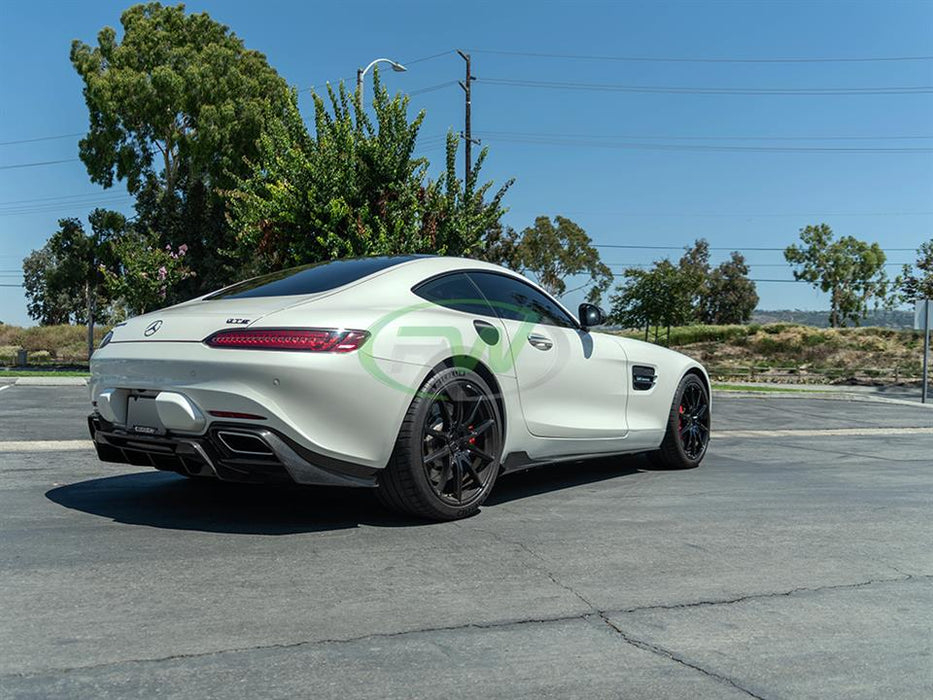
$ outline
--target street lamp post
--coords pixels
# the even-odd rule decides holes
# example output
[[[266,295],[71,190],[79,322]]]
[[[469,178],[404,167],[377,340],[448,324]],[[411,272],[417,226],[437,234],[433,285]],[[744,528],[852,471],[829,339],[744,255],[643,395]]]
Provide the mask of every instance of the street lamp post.
[[[388,63],[395,72],[405,72],[407,69],[402,64],[387,58],[378,58],[369,63],[365,68],[357,69],[357,92],[359,96],[361,107],[363,103],[363,82],[366,73],[378,63]]]

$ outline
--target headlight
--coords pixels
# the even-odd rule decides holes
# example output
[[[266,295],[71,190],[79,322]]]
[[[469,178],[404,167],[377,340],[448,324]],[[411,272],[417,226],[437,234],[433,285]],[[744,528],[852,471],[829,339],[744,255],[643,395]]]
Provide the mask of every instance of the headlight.
[[[108,331],[102,339],[99,344],[98,349],[100,349],[104,347],[110,343],[112,339],[113,335],[113,331]]]

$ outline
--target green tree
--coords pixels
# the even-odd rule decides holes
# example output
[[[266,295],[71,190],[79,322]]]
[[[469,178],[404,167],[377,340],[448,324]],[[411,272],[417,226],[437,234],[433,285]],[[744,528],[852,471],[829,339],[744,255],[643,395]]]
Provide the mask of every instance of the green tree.
[[[116,180],[124,181],[130,193],[136,196],[139,221],[158,236],[162,245],[188,242],[199,273],[197,279],[205,289],[220,284],[228,277],[217,251],[230,247],[229,230],[223,215],[224,204],[217,191],[228,186],[247,169],[243,159],[256,157],[255,143],[267,114],[281,112],[287,104],[287,85],[260,53],[246,49],[241,39],[205,13],[186,15],[184,5],[164,6],[156,2],[132,6],[121,14],[122,38],[109,26],[99,31],[96,47],[74,40],[71,50],[71,62],[82,79],[90,121],[89,133],[80,143],[80,154],[92,181],[111,188]]]
[[[122,235],[126,228],[126,218],[118,212],[95,208],[89,216],[90,233],[86,233],[83,224],[77,219],[60,219],[58,231],[53,234],[42,249],[35,251],[24,260],[24,283],[27,299],[27,310],[31,317],[43,324],[72,322],[87,324],[89,355],[93,350],[93,328],[96,320],[107,315],[101,309],[107,305],[109,298],[102,288],[103,270],[112,267],[115,263],[110,243],[117,236]]]
[[[710,261],[709,245],[706,239],[701,238],[696,240],[692,247],[685,247],[685,251],[679,262],[680,282],[684,287],[684,293],[689,296],[690,304],[694,310],[695,320],[699,320],[699,309],[703,299],[707,296],[710,271]]]
[[[870,300],[881,301],[886,297],[888,281],[884,271],[886,256],[877,243],[868,244],[849,235],[835,240],[831,228],[827,224],[811,225],[800,230],[801,245],[791,245],[784,252],[785,260],[795,266],[794,279],[805,281],[829,294],[831,306],[830,327],[839,327],[851,322],[857,326],[867,313]]]
[[[258,156],[250,162],[250,171],[228,192],[230,219],[237,236],[237,250],[253,259],[255,272],[346,256],[426,252],[465,256],[478,248],[485,233],[497,225],[504,211],[501,201],[511,182],[507,183],[487,200],[491,182],[478,186],[478,177],[486,152],[477,157],[470,183],[463,183],[454,172],[458,139],[448,133],[445,174],[436,182],[427,178],[428,161],[414,156],[415,143],[425,113],[408,120],[408,98],[398,94],[391,97],[373,70],[374,97],[372,104],[375,121],[362,109],[358,95],[348,93],[342,82],[336,90],[328,86],[327,99],[315,94],[315,135],[307,133],[293,92],[283,116],[271,115],[258,143]]]
[[[423,217],[423,227],[425,235],[436,247],[436,252],[457,256],[481,257],[486,239],[493,232],[501,230],[501,219],[507,210],[501,202],[514,182],[511,178],[493,192],[493,181],[480,184],[480,174],[489,150],[483,147],[471,166],[470,179],[465,182],[456,177],[456,159],[460,138],[450,130],[446,139],[445,168],[443,176],[436,181],[429,181],[425,191],[425,213]],[[425,252],[435,252],[434,248]]]
[[[533,225],[527,228],[518,236],[510,229],[504,232],[493,229],[485,242],[485,259],[502,263],[534,278],[545,290],[558,297],[589,287],[587,298],[593,303],[598,303],[602,295],[611,285],[613,278],[611,271],[601,260],[597,250],[583,228],[568,218],[558,215],[552,220],[545,216],[537,217]],[[577,275],[586,276],[586,282],[568,290],[566,279]]]
[[[706,324],[743,324],[750,320],[759,300],[754,282],[748,278],[748,268],[744,256],[734,250],[729,260],[722,263],[707,275],[698,301],[697,316],[700,322]]]
[[[83,323],[85,307],[80,288],[69,284],[63,284],[64,280],[58,275],[56,261],[47,245],[40,249],[34,250],[23,261],[24,288],[29,316],[41,325],[56,325],[72,322]]]
[[[482,246],[474,255],[479,259],[506,267],[515,270],[520,269],[521,265],[519,257],[519,245],[521,237],[512,227],[497,223],[496,225],[488,229],[483,239]]]
[[[902,272],[896,279],[894,285],[898,292],[898,301],[911,304],[919,300],[928,299],[933,299],[933,239],[922,244],[917,251],[917,258],[914,266],[906,265],[902,268]]]
[[[644,328],[647,341],[650,328],[654,325],[656,341],[660,328],[688,324],[693,318],[694,310],[692,298],[694,294],[689,274],[669,260],[656,261],[651,269],[629,268],[624,271],[625,282],[618,289],[618,293],[611,297],[610,320],[627,328]]]
[[[165,305],[168,291],[195,273],[186,266],[184,261],[188,248],[183,244],[175,251],[170,244],[162,248],[152,234],[142,234],[132,231],[113,241],[113,250],[120,263],[116,269],[100,268],[107,290],[113,299],[121,301],[132,314],[142,314]]]

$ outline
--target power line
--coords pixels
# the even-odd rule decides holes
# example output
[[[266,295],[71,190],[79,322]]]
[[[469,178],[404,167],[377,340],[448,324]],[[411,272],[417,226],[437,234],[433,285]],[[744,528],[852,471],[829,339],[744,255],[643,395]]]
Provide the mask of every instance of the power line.
[[[449,49],[444,51],[427,56],[411,60],[403,61],[403,65],[407,66],[412,65],[437,58],[455,53],[453,49]]]
[[[654,263],[604,263],[608,266],[616,268],[647,267],[653,267]],[[752,263],[746,262],[745,265],[751,268],[767,267],[776,268],[781,268],[791,266],[791,263]],[[887,262],[883,264],[886,266],[900,267],[904,265],[912,265],[915,263],[901,263]]]
[[[26,168],[51,165],[74,162],[77,162],[81,159],[75,158],[70,159],[66,159],[47,161],[24,163],[8,165],[0,165],[0,170],[4,170]]]
[[[657,212],[626,212],[567,210],[565,214],[576,215],[635,217],[644,217],[659,218],[663,217],[708,218],[761,218],[772,217],[776,218],[789,217],[797,218],[816,217],[873,217],[912,216],[933,216],[933,211],[899,212],[820,212],[798,213],[756,213],[752,212],[738,213],[685,213]]]
[[[592,244],[596,248],[625,249],[650,250],[672,250],[683,251],[686,246],[654,245],[609,244]],[[776,251],[783,252],[787,247],[708,247],[712,251],[731,251],[736,250],[743,251],[772,252]],[[885,251],[910,252],[915,252],[917,248],[886,248]]]
[[[814,284],[806,280],[786,279],[778,279],[772,278],[766,279],[752,278],[748,278],[750,282],[759,283],[785,283]]]
[[[525,136],[521,135],[507,136],[492,135],[482,131],[483,138],[490,141],[521,144],[608,148],[630,150],[704,152],[809,153],[885,153],[889,154],[912,153],[926,153],[933,152],[933,148],[916,146],[908,147],[841,147],[819,146],[743,146],[709,145],[678,143],[674,144],[599,140],[595,138],[573,138]]]
[[[132,198],[132,194],[116,192],[106,192],[88,196],[86,195],[79,198],[50,198],[46,201],[36,201],[31,203],[15,204],[4,204],[0,205],[0,211],[9,210],[21,209],[54,207],[62,205],[69,206],[78,206],[99,201],[107,201],[120,198]]]
[[[79,194],[65,195],[61,195],[57,196],[31,199],[13,200],[2,202],[0,202],[0,207],[9,205],[24,204],[40,202],[45,202],[53,200],[69,200],[79,198],[85,198],[96,197],[107,194],[106,190],[105,192],[91,192]]]
[[[456,85],[458,81],[454,80],[451,80],[426,87],[413,90],[406,93],[409,96],[415,96],[439,90],[451,86]]]
[[[31,143],[68,138],[84,135],[84,132],[75,132],[73,133],[57,135],[36,137],[32,138],[15,140],[0,142],[0,146],[4,146]]]
[[[840,135],[772,136],[726,135],[666,135],[592,134],[557,132],[522,132],[487,130],[483,130],[484,134],[491,136],[512,136],[554,138],[629,139],[636,140],[734,141],[856,141],[887,140],[933,140],[933,135],[880,135],[876,136],[860,135],[846,136]]]
[[[501,50],[483,49],[468,49],[473,52],[489,54],[541,58],[629,62],[690,63],[758,64],[779,63],[851,63],[928,61],[933,60],[933,56],[898,56],[876,57],[802,57],[740,58],[661,57],[592,55]]]
[[[117,205],[134,199],[131,195],[125,194],[102,199],[97,199],[86,201],[79,201],[50,203],[38,205],[16,207],[0,208],[0,217],[7,216],[15,216],[49,212],[72,211],[76,208],[94,207],[104,205]]]
[[[622,84],[542,81],[492,77],[494,78],[477,78],[478,81],[489,85],[563,90],[658,94],[682,94],[784,96],[788,95],[805,96],[926,94],[933,93],[933,86],[898,86],[798,88],[785,87],[777,88],[753,88],[633,85]]]

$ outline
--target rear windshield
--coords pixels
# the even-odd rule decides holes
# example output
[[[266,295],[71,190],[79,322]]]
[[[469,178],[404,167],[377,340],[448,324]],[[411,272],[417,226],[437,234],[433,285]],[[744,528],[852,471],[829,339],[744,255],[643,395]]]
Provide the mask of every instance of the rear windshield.
[[[301,295],[313,294],[335,289],[392,266],[416,259],[418,255],[401,256],[353,258],[321,262],[280,271],[241,282],[205,298],[208,300]]]

